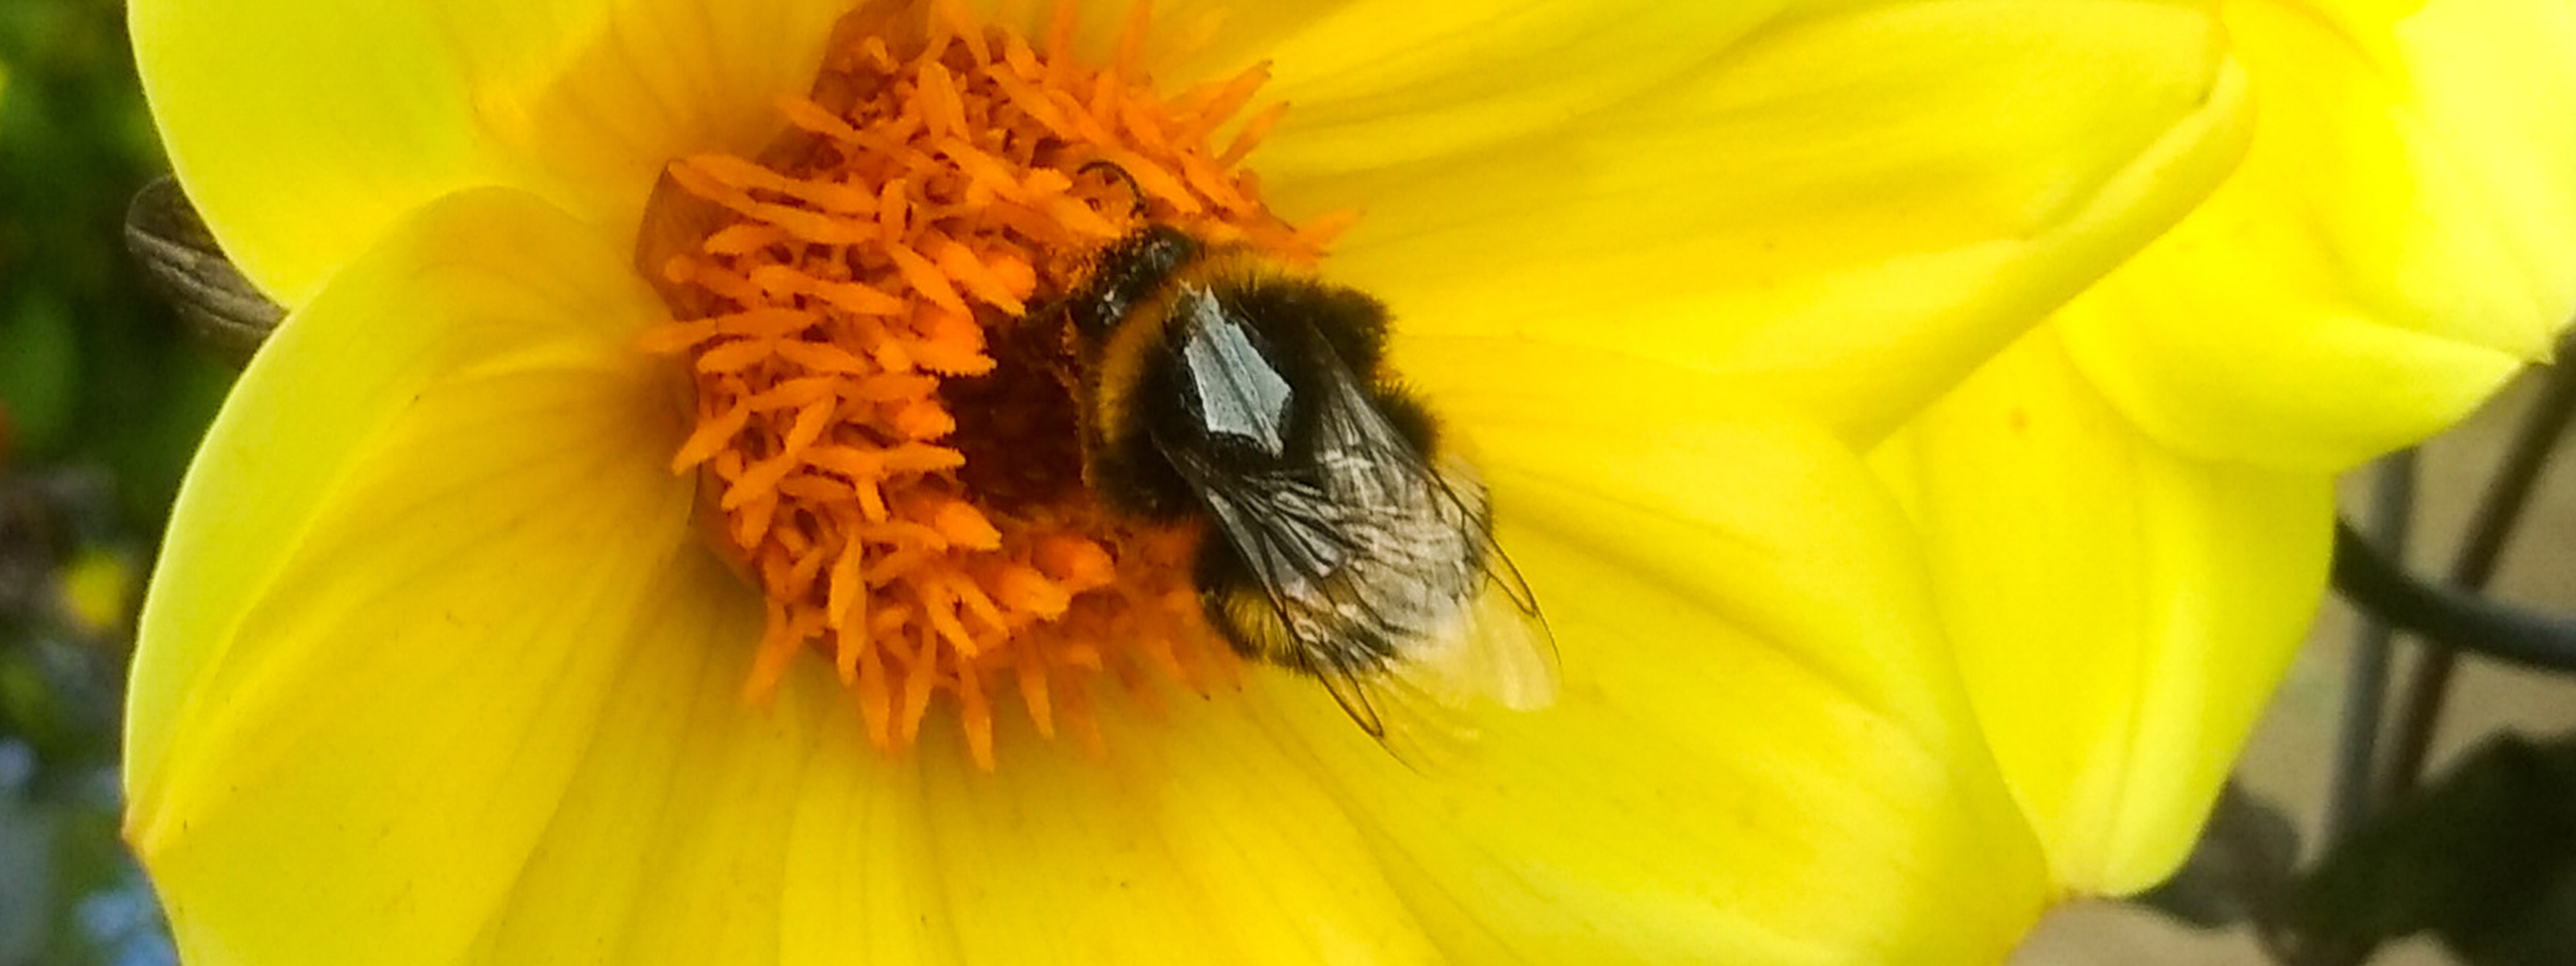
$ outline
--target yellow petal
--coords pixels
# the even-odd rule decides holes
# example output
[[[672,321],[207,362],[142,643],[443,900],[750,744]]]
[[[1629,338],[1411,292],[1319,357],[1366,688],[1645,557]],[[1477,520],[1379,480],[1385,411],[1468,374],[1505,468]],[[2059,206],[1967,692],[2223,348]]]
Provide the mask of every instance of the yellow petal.
[[[2234,161],[2243,104],[2211,17],[2184,4],[1958,2],[1803,8],[1751,31],[1712,24],[1703,56],[1644,92],[1485,140],[1452,137],[1477,149],[1403,164],[1370,164],[1364,144],[1300,126],[1298,108],[1255,159],[1271,197],[1292,216],[1365,206],[1365,219],[1336,249],[1330,273],[1388,299],[1405,328],[1432,333],[1509,333],[1730,371],[1864,441],[1889,428],[2179,217]],[[1400,114],[1406,101],[1388,96],[1384,124],[1479,126],[1475,113]]]
[[[451,962],[515,877],[521,853],[539,834],[595,720],[676,562],[700,554],[687,526],[692,484],[664,468],[684,426],[669,383],[632,340],[661,310],[614,250],[528,196],[495,190],[442,200],[336,279],[257,358],[226,405],[186,482],[144,615],[127,725],[128,834],[154,875],[191,962],[338,962],[363,948],[380,961]]]
[[[757,149],[777,128],[774,97],[807,90],[830,22],[850,7],[846,0],[810,0],[744,5],[708,0],[395,0],[357,5],[309,0],[138,0],[129,11],[139,70],[174,167],[228,251],[265,290],[292,305],[309,297],[331,269],[355,256],[414,207],[463,186],[498,184],[534,189],[586,220],[628,236],[662,163],[686,151]]]
[[[1156,7],[1171,25],[1176,57],[1163,79],[1180,85],[1229,74],[1265,60],[1273,73],[1261,96],[1290,104],[1286,122],[1255,157],[1267,184],[1432,159],[1449,164],[1516,139],[1561,129],[1568,119],[1589,115],[1675,83],[1689,83],[1751,31],[1782,16],[1783,1],[1666,4],[1647,0],[1526,0],[1502,3],[1369,0],[1336,4],[1248,4],[1205,1]],[[1180,43],[1201,32],[1207,41],[1182,48]]]
[[[459,187],[498,183],[532,189],[596,224],[628,231],[662,164],[683,153],[755,150],[779,128],[774,98],[807,91],[832,21],[856,5],[848,0],[804,0],[746,8],[700,0],[547,0],[541,3],[398,0],[355,8],[317,2],[139,0],[129,12],[141,74],[174,165],[230,254],[271,294],[294,304],[410,208]],[[1363,137],[1381,140],[1390,130],[1455,131],[1451,125],[1392,123],[1384,102],[1438,93],[1492,124],[1523,126],[1555,117],[1564,105],[1615,99],[1658,79],[1692,47],[1638,41],[1704,33],[1699,14],[1651,22],[1588,2],[1514,5],[1270,5],[1253,9],[1215,2],[1174,3],[1156,17],[1152,50],[1166,87],[1217,79],[1268,59],[1280,65],[1271,93],[1307,100],[1319,125],[1356,112],[1377,122]],[[1077,52],[1098,63],[1113,55],[1128,19],[1124,3],[1081,3]],[[1025,3],[974,2],[980,13],[1031,37],[1043,36],[1048,12]],[[1572,77],[1523,69],[1541,57],[1565,55],[1568,35],[1589,34],[1592,70]],[[1636,2],[1637,12],[1691,9]],[[1750,10],[1716,19],[1743,22]]]
[[[2169,445],[2205,456],[2316,470],[2337,469],[2429,434],[2465,414],[2525,361],[2540,358],[2576,306],[2576,136],[2563,121],[2576,107],[2576,8],[2546,0],[2437,0],[2419,5],[2321,3],[2325,9],[2241,0],[2227,4],[2229,29],[2252,77],[2262,116],[2246,164],[2206,205],[2063,316],[2068,350],[2125,414]]]
[[[1045,743],[1016,724],[1009,739],[1031,749],[989,776],[972,773],[963,745],[948,734],[924,749],[924,800],[930,816],[923,829],[954,921],[976,926],[958,935],[958,962],[1223,962],[1227,963],[1434,962],[1439,958],[1338,800],[1285,750],[1246,694],[1164,695],[1154,706],[1141,706],[1133,695],[1104,694],[1107,758],[1091,758],[1069,742]]]
[[[141,74],[174,165],[229,252],[271,295],[299,304],[334,266],[354,255],[410,208],[461,186],[499,184],[534,189],[591,222],[628,232],[662,164],[683,153],[756,150],[779,127],[774,98],[808,90],[831,22],[857,4],[846,0],[805,0],[748,7],[698,0],[549,0],[539,3],[396,0],[357,7],[318,2],[138,0],[129,11]],[[1273,93],[1313,99],[1319,122],[1355,108],[1370,110],[1430,74],[1489,79],[1451,93],[1483,116],[1521,125],[1557,112],[1531,109],[1579,96],[1597,100],[1631,91],[1658,76],[1633,68],[1685,56],[1688,46],[1656,45],[1671,53],[1643,58],[1621,48],[1660,31],[1593,32],[1599,69],[1574,83],[1523,67],[1561,49],[1569,31],[1618,18],[1590,3],[1425,7],[1410,4],[1272,5],[1256,8],[1204,2],[1170,5],[1153,31],[1167,87],[1215,79],[1269,58],[1281,62]],[[1076,50],[1096,63],[1112,56],[1128,20],[1123,3],[1083,3]],[[1046,28],[1047,13],[1024,3],[977,3],[982,13],[1035,38]],[[1353,63],[1401,63],[1416,72],[1354,84]],[[1491,92],[1491,78],[1504,78],[1537,103]]]
[[[1096,698],[1111,754],[1101,761],[1006,716],[1003,772],[986,776],[939,726],[905,762],[869,748],[855,704],[820,661],[802,663],[767,709],[738,698],[762,620],[759,603],[703,551],[688,521],[691,486],[665,469],[683,427],[656,361],[633,348],[635,331],[659,313],[614,251],[530,197],[494,189],[440,202],[330,284],[254,362],[190,479],[147,615],[131,719],[131,835],[165,897],[191,962],[343,962],[360,936],[371,959],[390,962],[850,962],[1198,961],[1202,962],[1431,961],[1435,954],[1336,803],[1258,727],[1243,699],[1164,696],[1160,714],[1113,693]]]
[[[1074,741],[1041,738],[1017,715],[997,721],[1002,762],[995,773],[979,772],[945,714],[935,714],[919,745],[898,761],[870,746],[850,697],[819,660],[794,669],[769,707],[749,708],[738,698],[760,615],[725,599],[732,579],[709,564],[644,606],[640,632],[543,835],[534,845],[505,841],[525,865],[483,928],[468,962],[847,963],[1431,961],[1432,951],[1335,802],[1258,728],[1243,697],[1158,695],[1151,707],[1113,690],[1097,696],[1108,754],[1095,758]],[[422,801],[392,821],[418,822],[459,802]],[[383,878],[363,864],[334,875]]]
[[[1879,464],[1908,491],[1929,552],[1942,615],[1989,742],[2044,844],[2058,882],[2075,891],[2120,894],[2158,881],[2182,859],[2254,720],[2302,639],[2324,589],[2332,507],[2327,475],[2203,460],[2173,452],[2127,423],[2070,366],[2051,329],[2041,329],[1991,363],[1895,438]]]
[[[1837,440],[1707,376],[1651,366],[1616,370],[1521,365],[1481,344],[1443,345],[1421,339],[1405,355],[1457,430],[1479,447],[1508,551],[1539,596],[1562,656],[1565,684],[1554,708],[1487,717],[1473,753],[1448,773],[1416,774],[1352,731],[1328,698],[1271,691],[1366,821],[1419,916],[1457,962],[1994,962],[2038,913],[2048,884],[2034,846],[1967,720],[1904,520],[1857,460]]]

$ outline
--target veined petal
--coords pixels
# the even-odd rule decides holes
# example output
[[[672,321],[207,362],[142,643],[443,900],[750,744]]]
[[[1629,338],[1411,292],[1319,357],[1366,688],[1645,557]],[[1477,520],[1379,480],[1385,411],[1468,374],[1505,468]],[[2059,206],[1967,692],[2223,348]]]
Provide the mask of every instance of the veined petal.
[[[1839,440],[1712,377],[1669,368],[1524,367],[1476,343],[1436,346],[1427,338],[1407,348],[1406,360],[1479,453],[1511,558],[1539,595],[1563,658],[1565,683],[1557,705],[1540,713],[1491,715],[1473,752],[1450,773],[1416,774],[1350,730],[1328,698],[1272,692],[1371,831],[1415,911],[1457,962],[1994,962],[2036,915],[2047,895],[2044,867],[1969,724],[1902,516]],[[1659,398],[1612,421],[1584,401],[1599,395],[1605,407]]]
[[[2120,895],[2162,879],[2184,857],[2238,749],[2302,639],[2323,592],[2333,517],[2327,474],[2209,461],[2174,452],[2134,427],[2098,395],[2067,360],[2053,329],[2043,328],[1997,358],[1893,439],[1878,464],[1906,492],[1929,552],[1943,620],[1989,742],[2046,847],[2057,881],[2073,891]]]
[[[762,621],[759,602],[703,550],[688,522],[692,485],[665,469],[684,423],[657,362],[632,344],[659,309],[613,250],[530,196],[495,189],[441,201],[330,283],[253,363],[191,479],[147,616],[130,727],[131,835],[155,875],[192,963],[346,962],[356,949],[385,962],[846,962],[858,955],[903,962],[1436,960],[1436,951],[1376,868],[1376,852],[1238,697],[1167,696],[1160,713],[1113,694],[1094,699],[1111,757],[1099,761],[1006,715],[1003,771],[980,774],[950,728],[933,725],[906,761],[869,747],[856,705],[821,662],[800,662],[767,708],[739,698]]]
[[[1163,694],[1148,704],[1131,694],[1102,695],[1106,758],[1090,757],[1066,741],[1046,744],[1014,723],[1032,753],[987,776],[972,773],[963,745],[949,733],[923,749],[927,848],[940,859],[941,897],[958,925],[958,963],[1068,961],[1114,963],[1158,961],[1297,964],[1321,962],[1428,963],[1443,960],[1387,878],[1346,808],[1266,727],[1257,694]]]
[[[1716,29],[1701,58],[1640,95],[1457,154],[1374,168],[1356,163],[1357,149],[1301,148],[1296,110],[1255,160],[1281,210],[1308,215],[1365,204],[1365,219],[1334,249],[1332,276],[1387,298],[1405,329],[1438,334],[1508,333],[1722,370],[1796,404],[1858,440],[1874,439],[2181,216],[2233,164],[2243,131],[2241,86],[2209,13],[2189,5],[2122,2],[1924,2],[1800,8],[1748,31]]]
[[[2419,4],[2235,2],[2227,4],[2227,25],[2251,75],[2262,118],[2245,165],[2202,209],[2070,307],[2060,320],[2071,356],[2129,418],[2172,447],[2207,457],[2329,472],[2421,438],[2461,417],[2525,362],[2542,358],[2576,306],[2576,135],[2563,120],[2576,110],[2576,8],[2546,0],[2434,0]]]
[[[934,719],[910,753],[896,759],[871,746],[851,698],[821,662],[800,662],[765,708],[740,700],[760,616],[730,594],[733,578],[704,561],[643,607],[628,657],[546,829],[532,847],[516,842],[525,866],[478,936],[468,962],[841,963],[1432,961],[1433,953],[1340,809],[1248,716],[1242,696],[1162,695],[1149,707],[1122,693],[1097,696],[1107,754],[1095,757],[1070,737],[1047,741],[1016,715],[999,720],[1003,762],[994,773],[978,772],[950,722]]]
[[[694,485],[665,469],[685,423],[672,383],[631,343],[662,310],[615,250],[530,196],[494,189],[439,201],[338,277],[256,359],[225,406],[185,485],[142,622],[127,734],[128,835],[154,876],[191,963],[239,962],[452,961],[506,889],[577,761],[654,599],[676,563],[701,553],[687,524]]]
[[[697,0],[546,0],[538,3],[395,0],[354,9],[306,0],[140,0],[130,12],[139,65],[173,163],[229,253],[269,292],[293,305],[410,208],[459,187],[498,183],[532,189],[592,222],[626,233],[664,162],[686,153],[755,150],[780,127],[774,99],[808,90],[831,24],[857,0],[808,0],[740,7]],[[1697,50],[1660,41],[1674,35],[1724,37],[1768,8],[1730,4],[1713,17],[1692,6],[1630,2],[1626,11],[1560,0],[1506,5],[1354,3],[1245,6],[1200,1],[1166,5],[1150,51],[1164,83],[1175,86],[1221,78],[1268,59],[1280,66],[1271,94],[1307,102],[1308,128],[1388,155],[1396,132],[1417,144],[1453,146],[1550,121],[1576,106],[1616,100],[1657,81]],[[1081,3],[1076,50],[1098,62],[1113,56],[1129,13],[1125,3]],[[960,1],[1030,37],[1042,37],[1048,15],[1026,3]],[[1586,53],[1583,73],[1528,71],[1531,62]]]
[[[1230,75],[1255,62],[1269,62],[1272,73],[1261,99],[1284,101],[1291,107],[1280,129],[1265,142],[1254,163],[1269,184],[1425,161],[1452,166],[1481,152],[1562,128],[1568,118],[1590,115],[1706,73],[1712,61],[1729,55],[1748,33],[1783,17],[1783,9],[1820,6],[1812,2],[1663,3],[1652,0],[1520,0],[1502,3],[1371,0],[1333,4],[1253,4],[1198,0],[1156,7],[1169,23],[1173,62],[1163,78],[1182,85]]]
[[[808,89],[829,27],[848,0],[736,4],[707,0],[398,0],[357,5],[306,0],[137,0],[129,11],[139,68],[173,165],[229,254],[269,293],[293,306],[310,297],[329,271],[356,255],[416,206],[464,186],[509,184],[537,191],[581,218],[628,238],[661,166],[675,155],[710,150],[754,151],[779,127],[773,99]]]

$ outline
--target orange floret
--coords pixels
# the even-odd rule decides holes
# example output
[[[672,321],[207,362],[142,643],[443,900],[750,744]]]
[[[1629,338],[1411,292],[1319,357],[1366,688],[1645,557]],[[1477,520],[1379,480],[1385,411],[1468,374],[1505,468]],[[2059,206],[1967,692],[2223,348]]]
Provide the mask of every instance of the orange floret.
[[[908,746],[943,694],[977,763],[993,767],[994,702],[1009,691],[1043,736],[1067,726],[1097,744],[1089,681],[1103,673],[1134,685],[1158,677],[1202,693],[1232,685],[1235,656],[1204,624],[1188,577],[1196,533],[1140,526],[1108,515],[1085,489],[1072,393],[1081,376],[1062,320],[1030,309],[1068,288],[1093,254],[1149,217],[1218,238],[1244,239],[1292,262],[1312,262],[1339,223],[1293,228],[1270,214],[1240,162],[1281,117],[1276,104],[1236,122],[1268,76],[1264,65],[1170,99],[1157,96],[1141,67],[1148,22],[1140,4],[1106,70],[1073,58],[1071,5],[1060,5],[1042,49],[1003,29],[974,23],[958,3],[877,2],[844,19],[812,94],[778,104],[791,133],[757,160],[709,153],[671,163],[638,253],[679,317],[644,336],[643,349],[684,359],[695,384],[697,425],[673,458],[674,471],[697,472],[719,542],[767,595],[769,622],[745,692],[762,699],[812,651],[851,689],[871,739],[889,752]],[[1221,151],[1209,139],[1232,125]]]

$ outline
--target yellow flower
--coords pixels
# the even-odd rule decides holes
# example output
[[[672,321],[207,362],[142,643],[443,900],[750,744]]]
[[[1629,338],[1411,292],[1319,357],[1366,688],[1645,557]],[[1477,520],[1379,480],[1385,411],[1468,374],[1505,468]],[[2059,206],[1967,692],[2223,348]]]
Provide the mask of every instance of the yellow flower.
[[[794,653],[757,704],[740,697],[772,611],[699,535],[695,479],[668,469],[693,429],[673,361],[638,347],[672,312],[633,265],[648,198],[674,159],[756,155],[782,128],[778,97],[806,92],[843,10],[834,3],[290,2],[138,0],[131,12],[145,82],[180,176],[231,253],[294,313],[248,369],[191,470],[147,604],[128,724],[129,827],[191,962],[629,962],[1994,961],[2052,893],[2040,852],[1972,722],[1911,526],[1857,454],[2182,215],[2239,156],[2244,87],[2211,16],[2188,5],[2105,2],[1165,5],[1139,58],[1165,93],[1271,66],[1261,100],[1294,105],[1245,164],[1290,224],[1361,210],[1323,268],[1393,307],[1395,363],[1471,448],[1493,491],[1499,538],[1544,604],[1565,668],[1562,696],[1533,714],[1473,708],[1482,735],[1465,761],[1417,773],[1361,734],[1317,685],[1260,667],[1202,696],[1151,679],[1094,693],[1101,751],[1043,737],[1034,715],[993,714],[989,772],[961,697],[892,752],[828,659]],[[1116,63],[1125,10],[1082,7],[1070,53],[1091,66]],[[1011,37],[1040,37],[1045,18],[985,12]]]
[[[2236,752],[2315,614],[2329,555],[2333,473],[2454,422],[2528,362],[2543,360],[2576,305],[2576,107],[2576,10],[2544,0],[2230,2],[2224,20],[2251,82],[2258,132],[2241,167],[2190,217],[1970,378],[1902,432],[1877,464],[1911,496],[1933,563],[1933,581],[1984,729],[2066,889],[2117,894],[2152,886],[2184,858]]]
[[[138,570],[127,557],[112,551],[93,547],[81,549],[57,576],[60,605],[63,613],[80,632],[101,637],[123,631],[140,583]]]

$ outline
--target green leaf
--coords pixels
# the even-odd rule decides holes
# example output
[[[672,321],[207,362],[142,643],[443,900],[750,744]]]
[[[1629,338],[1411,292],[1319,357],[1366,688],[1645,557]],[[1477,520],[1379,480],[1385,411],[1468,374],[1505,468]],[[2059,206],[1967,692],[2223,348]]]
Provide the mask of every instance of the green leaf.
[[[62,447],[75,415],[78,351],[69,311],[58,301],[42,293],[20,299],[0,319],[0,408],[7,409],[14,437],[11,449],[22,454],[43,455]]]
[[[2360,951],[2400,937],[2430,931],[2461,958],[2477,966],[2559,966],[2576,961],[2576,733],[2542,743],[2516,736],[2499,737],[2476,750],[2440,780],[2375,817],[2327,854],[2291,894],[2288,923],[2302,945],[2329,952]]]
[[[2134,901],[2186,924],[2203,929],[2222,928],[2244,922],[2266,923],[2276,916],[2279,898],[2290,883],[2300,841],[2294,824],[2277,804],[2250,793],[2232,779],[2224,786],[2197,843],[2181,868],[2164,882],[2136,897]]]

